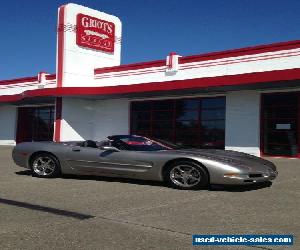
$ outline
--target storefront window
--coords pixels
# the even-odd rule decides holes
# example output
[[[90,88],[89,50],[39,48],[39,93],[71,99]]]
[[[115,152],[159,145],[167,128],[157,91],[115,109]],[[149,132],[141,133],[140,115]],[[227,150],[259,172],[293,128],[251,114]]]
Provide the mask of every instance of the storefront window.
[[[186,146],[201,148],[217,148],[224,149],[225,127],[225,97],[217,97],[213,98],[198,98],[180,99],[144,101],[131,102],[131,133],[134,134],[148,136],[169,141]]]

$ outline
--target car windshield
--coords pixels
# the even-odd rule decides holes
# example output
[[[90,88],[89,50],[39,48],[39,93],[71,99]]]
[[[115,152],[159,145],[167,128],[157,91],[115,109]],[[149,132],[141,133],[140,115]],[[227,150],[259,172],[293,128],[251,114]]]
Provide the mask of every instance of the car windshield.
[[[107,139],[111,140],[112,146],[122,150],[143,151],[152,151],[167,150],[171,150],[176,148],[176,145],[171,146],[173,145],[166,143],[165,143],[145,137],[141,136],[133,135],[118,135],[114,136],[107,137],[109,138]]]

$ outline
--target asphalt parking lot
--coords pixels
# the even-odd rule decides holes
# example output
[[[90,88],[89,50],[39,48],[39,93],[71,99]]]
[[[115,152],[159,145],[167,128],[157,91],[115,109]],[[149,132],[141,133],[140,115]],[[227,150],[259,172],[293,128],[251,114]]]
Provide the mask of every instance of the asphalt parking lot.
[[[300,245],[298,241],[300,229],[300,202],[300,160],[284,159],[272,159],[278,166],[279,176],[271,186],[257,186],[250,188],[234,188],[214,187],[208,190],[192,191],[183,191],[171,189],[159,183],[96,177],[83,177],[69,176],[53,179],[41,179],[31,177],[29,172],[14,165],[10,157],[11,147],[0,147],[0,249],[137,249],[286,249],[283,247],[260,247],[256,246],[246,247],[192,247],[192,234],[294,234],[295,245],[287,249],[300,249]]]

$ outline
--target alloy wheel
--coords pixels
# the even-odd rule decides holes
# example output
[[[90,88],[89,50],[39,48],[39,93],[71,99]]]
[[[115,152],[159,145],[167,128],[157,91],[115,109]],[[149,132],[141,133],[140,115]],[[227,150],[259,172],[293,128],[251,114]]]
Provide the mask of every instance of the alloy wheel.
[[[202,175],[201,174],[201,173],[196,167],[188,165],[178,165],[174,167],[173,167],[170,172],[170,179],[175,185],[186,188],[190,188],[200,183]]]
[[[55,164],[54,160],[47,156],[40,156],[35,159],[32,165],[33,170],[37,175],[42,176],[47,176],[52,175],[56,168],[56,162]]]

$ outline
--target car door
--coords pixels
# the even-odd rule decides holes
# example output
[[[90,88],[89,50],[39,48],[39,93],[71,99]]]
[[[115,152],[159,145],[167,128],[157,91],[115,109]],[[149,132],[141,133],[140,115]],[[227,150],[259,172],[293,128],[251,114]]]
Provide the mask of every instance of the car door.
[[[99,161],[99,156],[103,151],[97,148],[86,147],[76,146],[71,146],[66,153],[66,162],[67,164],[70,168],[79,172],[86,173],[91,173],[91,174],[98,171],[101,163]]]
[[[82,147],[78,146],[72,146],[66,154],[66,161],[69,167],[77,171],[82,173],[114,175],[129,176],[133,176],[137,173],[141,172],[145,172],[152,168],[152,162],[145,160],[147,157],[145,152],[138,152],[123,150],[122,151],[104,150],[97,148]]]
[[[124,150],[118,151],[107,150],[101,152],[99,156],[99,167],[101,170],[101,172],[104,172],[117,175],[132,176],[136,175],[138,173],[146,172],[152,168],[153,164],[151,160],[148,161],[147,152],[140,152]]]

